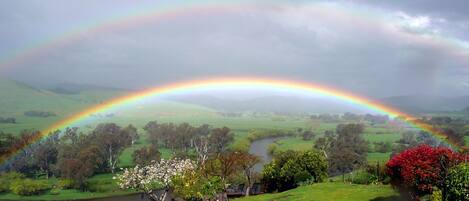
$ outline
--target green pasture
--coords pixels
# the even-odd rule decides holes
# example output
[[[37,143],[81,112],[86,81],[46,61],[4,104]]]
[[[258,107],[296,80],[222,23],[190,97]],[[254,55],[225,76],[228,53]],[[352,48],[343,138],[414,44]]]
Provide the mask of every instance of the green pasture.
[[[311,185],[298,187],[298,188],[287,191],[281,193],[267,194],[236,199],[236,201],[288,201],[292,200],[299,201],[328,201],[332,200],[337,201],[389,201],[397,197],[399,195],[388,185],[364,185],[346,184],[338,182],[331,182],[329,183],[322,183]]]

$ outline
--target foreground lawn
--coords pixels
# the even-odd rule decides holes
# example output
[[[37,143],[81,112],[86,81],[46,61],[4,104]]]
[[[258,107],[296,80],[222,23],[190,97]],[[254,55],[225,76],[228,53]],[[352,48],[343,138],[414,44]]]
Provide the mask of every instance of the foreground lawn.
[[[116,196],[124,195],[135,194],[135,192],[126,191],[106,192],[85,192],[85,193],[78,190],[71,189],[69,190],[61,190],[59,195],[53,195],[49,193],[47,193],[42,195],[26,196],[21,196],[11,193],[4,193],[0,194],[0,200],[76,200],[85,199],[100,198]]]
[[[332,183],[323,183],[306,186],[302,186],[292,190],[274,194],[268,194],[236,199],[236,201],[285,201],[289,200],[302,201],[328,201],[332,200],[337,201],[366,201],[370,200],[375,201],[390,201],[395,199],[398,194],[388,185],[362,185],[346,184],[338,182],[334,182]]]

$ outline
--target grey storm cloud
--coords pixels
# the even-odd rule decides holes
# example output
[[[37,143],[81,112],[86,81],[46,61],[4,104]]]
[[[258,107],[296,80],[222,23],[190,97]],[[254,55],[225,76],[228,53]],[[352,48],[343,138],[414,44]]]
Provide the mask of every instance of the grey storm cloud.
[[[65,82],[83,83],[124,88],[142,88],[180,80],[220,76],[249,76],[272,77],[309,81],[373,96],[387,96],[418,93],[430,93],[442,95],[469,95],[469,61],[465,31],[469,31],[469,27],[451,25],[467,23],[469,17],[462,10],[462,2],[449,2],[439,9],[437,3],[411,4],[406,1],[379,1],[336,1],[338,2],[292,3],[282,2],[275,6],[263,6],[263,2],[255,2],[253,9],[233,11],[187,15],[125,27],[83,36],[75,42],[65,44],[11,68],[0,71],[6,77],[37,84],[51,84]],[[6,31],[0,34],[0,39],[4,44],[0,49],[0,55],[8,55],[11,51],[30,43],[77,28],[81,24],[92,23],[95,18],[136,10],[153,4],[148,1],[65,1],[1,1],[0,6],[0,29]]]

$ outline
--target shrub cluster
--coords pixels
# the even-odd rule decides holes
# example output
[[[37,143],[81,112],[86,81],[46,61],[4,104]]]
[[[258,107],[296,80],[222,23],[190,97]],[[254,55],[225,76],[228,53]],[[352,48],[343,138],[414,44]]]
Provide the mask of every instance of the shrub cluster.
[[[327,176],[327,163],[323,154],[314,150],[308,151],[290,151],[282,152],[275,156],[272,162],[266,165],[263,171],[263,180],[266,185],[266,190],[270,192],[277,191],[285,191],[296,187],[305,182],[312,183],[322,182]]]
[[[6,173],[1,173],[0,176],[0,193],[4,192],[8,192],[10,189],[10,185],[15,181],[25,178],[25,177],[23,174],[15,172],[8,172]]]
[[[10,188],[11,192],[12,192],[18,195],[27,196],[36,195],[41,194],[50,189],[50,187],[48,184],[47,180],[40,180],[24,179],[22,180],[17,180],[11,183]]]

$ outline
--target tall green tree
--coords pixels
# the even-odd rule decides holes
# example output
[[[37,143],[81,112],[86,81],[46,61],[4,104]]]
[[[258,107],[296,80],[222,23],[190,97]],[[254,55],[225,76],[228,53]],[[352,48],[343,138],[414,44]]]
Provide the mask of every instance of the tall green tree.
[[[329,164],[329,173],[332,175],[343,174],[347,173],[364,166],[366,164],[367,160],[368,143],[363,137],[364,126],[361,124],[339,124],[336,129],[337,137],[333,138],[330,143],[327,153]]]

